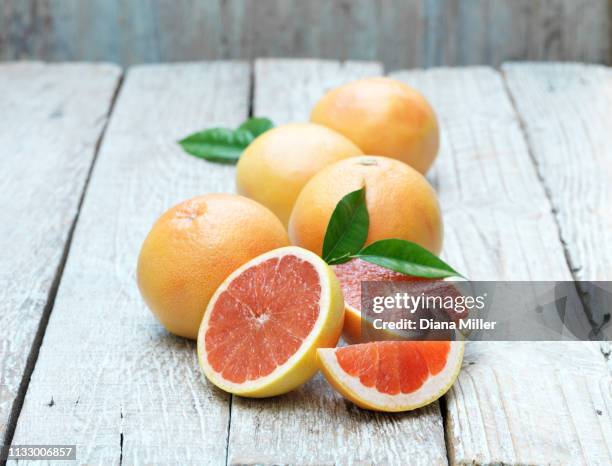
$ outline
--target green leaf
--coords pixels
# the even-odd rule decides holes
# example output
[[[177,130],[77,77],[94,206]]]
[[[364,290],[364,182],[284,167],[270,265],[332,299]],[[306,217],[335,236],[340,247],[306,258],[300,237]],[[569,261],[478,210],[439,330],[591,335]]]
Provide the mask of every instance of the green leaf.
[[[273,122],[267,118],[262,118],[254,117],[249,119],[243,123],[239,126],[238,130],[245,130],[250,132],[253,136],[255,138],[274,127]]]
[[[329,222],[323,244],[323,259],[330,265],[343,263],[351,259],[351,256],[359,251],[364,245],[368,235],[369,223],[369,215],[367,209],[365,195],[365,187],[344,196],[336,206]]]
[[[271,120],[264,118],[250,118],[234,130],[227,128],[212,128],[194,133],[178,142],[186,152],[197,157],[216,162],[227,163],[235,163],[239,158],[246,147],[258,136],[274,126]]]
[[[245,148],[253,141],[254,137],[250,131],[241,129],[235,130],[224,128],[213,128],[194,133],[178,142],[186,152],[197,157],[212,161],[226,163],[233,163],[237,161]]]
[[[353,256],[397,272],[409,275],[428,278],[442,278],[454,276],[463,277],[446,263],[430,252],[418,245],[408,241],[397,239],[386,239],[375,242],[361,250]]]

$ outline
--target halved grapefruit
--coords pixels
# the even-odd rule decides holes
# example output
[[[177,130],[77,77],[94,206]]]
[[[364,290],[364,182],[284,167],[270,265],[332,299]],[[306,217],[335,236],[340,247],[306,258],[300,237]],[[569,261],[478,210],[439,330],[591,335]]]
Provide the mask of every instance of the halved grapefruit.
[[[201,368],[208,379],[215,385],[228,392],[247,397],[266,397],[285,393],[299,386],[313,376],[318,368],[316,352],[318,348],[334,347],[337,343],[343,326],[344,304],[341,289],[332,269],[316,254],[298,247],[285,247],[265,253],[246,263],[231,274],[216,291],[206,309],[198,337],[198,354]]]
[[[372,410],[394,412],[413,410],[435,401],[448,391],[456,379],[460,370],[463,357],[464,341],[387,341],[367,343],[330,349],[317,350],[321,369],[329,383],[342,395],[360,407]]]
[[[460,295],[459,290],[451,283],[441,279],[433,279],[406,275],[357,258],[342,264],[333,266],[334,271],[340,283],[344,297],[346,311],[343,332],[343,339],[350,344],[363,343],[368,341],[403,338],[388,331],[374,331],[370,326],[364,336],[363,332],[363,325],[368,323],[362,320],[361,305],[362,282],[404,282],[403,291],[408,291],[416,296],[421,294],[428,295],[445,295],[456,296]],[[467,316],[467,312],[454,310],[448,314],[450,318],[456,321]],[[372,338],[375,334],[378,338]]]

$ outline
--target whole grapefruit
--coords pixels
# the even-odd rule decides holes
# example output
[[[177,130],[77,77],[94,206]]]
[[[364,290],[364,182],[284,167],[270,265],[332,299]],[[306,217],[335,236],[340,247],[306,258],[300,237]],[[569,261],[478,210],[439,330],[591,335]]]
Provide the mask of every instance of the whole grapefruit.
[[[286,226],[294,203],[305,183],[315,174],[327,165],[351,156],[362,155],[362,151],[352,142],[344,136],[324,126],[310,123],[298,123],[279,126],[262,134],[244,151],[237,166],[236,182],[238,193],[257,201],[272,210]]]
[[[322,245],[330,218],[338,202],[347,194],[366,186],[366,202],[370,219],[369,230],[366,245],[382,239],[395,238],[414,242],[438,255],[442,248],[443,230],[441,214],[435,191],[421,174],[406,164],[390,158],[374,156],[361,156],[343,160],[325,168],[316,175],[305,185],[296,202],[290,218],[289,227],[289,236],[293,244],[306,248],[318,254],[322,254]]]
[[[437,118],[432,108],[423,95],[409,86],[395,79],[379,77],[358,80],[331,90],[320,99],[312,110],[311,121],[324,125],[342,134],[354,142],[365,154],[374,154],[397,159],[412,166],[421,173],[425,174],[436,158],[439,146],[439,132]]]
[[[179,336],[196,339],[202,318],[209,301],[217,288],[231,272],[258,255],[276,248],[288,245],[287,233],[281,223],[271,211],[256,202],[241,196],[228,194],[207,194],[183,202],[166,211],[153,226],[143,244],[138,261],[137,276],[139,288],[147,305],[167,330]]]

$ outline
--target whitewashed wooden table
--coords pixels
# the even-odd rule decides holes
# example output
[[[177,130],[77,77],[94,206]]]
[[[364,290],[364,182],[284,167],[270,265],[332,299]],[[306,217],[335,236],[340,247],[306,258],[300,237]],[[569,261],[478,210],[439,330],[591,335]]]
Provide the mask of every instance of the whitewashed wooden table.
[[[357,77],[385,73],[378,63],[265,59],[255,63],[225,62],[140,66],[125,71],[107,64],[6,63],[0,70],[0,444],[78,444],[78,464],[103,465],[176,464],[362,464],[433,465],[458,464],[547,464],[608,465],[612,463],[612,368],[609,345],[594,343],[469,343],[463,370],[455,386],[442,401],[408,414],[375,414],[358,409],[335,394],[319,376],[292,394],[264,401],[230,397],[201,380],[193,343],[168,335],[145,308],[135,284],[135,264],[141,242],[156,216],[176,202],[206,192],[234,190],[234,167],[213,164],[185,155],[175,141],[189,133],[211,125],[235,126],[251,114],[273,118],[276,124],[307,119],[312,104],[327,88]],[[516,63],[495,70],[487,67],[394,72],[390,74],[421,89],[436,107],[442,126],[442,150],[429,178],[439,193],[446,226],[444,258],[471,278],[483,280],[612,280],[612,70],[601,66]]]

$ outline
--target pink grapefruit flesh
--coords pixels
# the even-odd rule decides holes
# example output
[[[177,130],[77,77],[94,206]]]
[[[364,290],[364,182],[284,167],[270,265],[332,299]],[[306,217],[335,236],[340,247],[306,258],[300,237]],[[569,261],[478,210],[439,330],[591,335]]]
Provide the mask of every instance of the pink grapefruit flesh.
[[[454,382],[459,372],[462,362],[464,345],[462,341],[387,341],[361,344],[331,349],[322,349],[318,352],[321,368],[328,381],[338,392],[362,408],[381,411],[405,411],[418,408],[434,401],[444,394]]]

